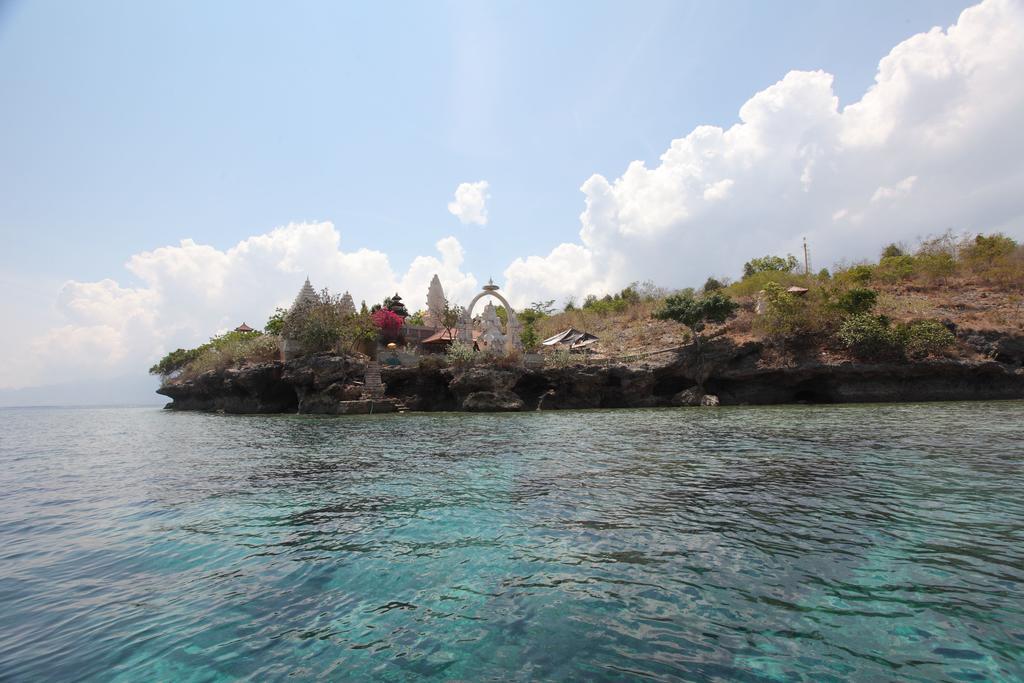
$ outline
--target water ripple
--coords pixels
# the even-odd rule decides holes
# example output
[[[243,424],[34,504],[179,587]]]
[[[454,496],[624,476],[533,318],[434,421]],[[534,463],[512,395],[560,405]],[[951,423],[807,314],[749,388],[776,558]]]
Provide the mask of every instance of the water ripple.
[[[0,604],[0,680],[183,680],[308,678],[486,680],[1017,680],[1024,674],[1024,403],[958,404],[358,417],[236,417],[129,409],[0,410]]]

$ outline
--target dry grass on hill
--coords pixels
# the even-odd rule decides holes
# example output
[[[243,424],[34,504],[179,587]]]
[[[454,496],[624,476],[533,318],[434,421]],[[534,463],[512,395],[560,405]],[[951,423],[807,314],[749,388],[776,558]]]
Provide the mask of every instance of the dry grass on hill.
[[[616,356],[633,354],[685,344],[689,337],[684,328],[675,322],[656,320],[652,317],[660,302],[652,301],[644,301],[631,304],[622,312],[603,314],[581,309],[556,314],[543,319],[537,323],[538,333],[542,340],[569,328],[574,328],[596,335],[600,340],[594,347],[594,351],[602,356]]]
[[[899,322],[930,319],[952,322],[965,329],[983,331],[1024,332],[1024,296],[1016,291],[981,285],[967,280],[950,281],[942,285],[869,285],[880,293],[875,312]],[[630,304],[623,312],[602,314],[580,309],[549,316],[538,323],[537,330],[542,339],[571,327],[595,334],[601,340],[592,348],[597,358],[611,358],[652,352],[682,346],[690,341],[686,328],[674,322],[656,320],[652,316],[662,302],[653,300]],[[762,338],[755,325],[754,296],[743,296],[736,299],[742,305],[735,317],[722,326],[710,326],[706,332],[712,334],[723,331],[726,336],[737,343]]]
[[[944,285],[931,287],[901,286],[879,287],[880,296],[876,312],[899,321],[922,319],[950,320],[962,328],[983,331],[1024,332],[1024,295],[1017,291],[982,285],[967,279],[950,281]]]

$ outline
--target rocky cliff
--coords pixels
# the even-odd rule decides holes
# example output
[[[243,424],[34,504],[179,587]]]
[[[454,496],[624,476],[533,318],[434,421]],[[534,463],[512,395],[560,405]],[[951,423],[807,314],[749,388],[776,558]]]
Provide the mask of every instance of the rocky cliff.
[[[626,365],[586,365],[538,370],[487,366],[459,369],[431,367],[383,369],[386,394],[394,404],[415,411],[504,411],[671,406],[678,405],[917,401],[1024,398],[1024,337],[976,334],[966,341],[977,350],[978,358],[867,362],[832,357],[813,344],[780,352],[757,342],[736,343],[724,338],[705,345],[699,355],[694,348],[651,357],[651,363]],[[353,406],[362,395],[363,362],[351,357],[319,354],[286,362],[263,363],[207,373],[191,379],[169,381],[158,392],[172,399],[169,409],[256,413],[296,412],[334,414],[361,411]]]

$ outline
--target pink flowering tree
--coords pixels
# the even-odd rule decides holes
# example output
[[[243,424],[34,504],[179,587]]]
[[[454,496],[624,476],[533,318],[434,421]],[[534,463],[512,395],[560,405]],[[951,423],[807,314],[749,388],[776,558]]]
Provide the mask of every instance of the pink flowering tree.
[[[400,331],[404,323],[403,318],[397,314],[387,309],[382,309],[375,311],[372,315],[372,319],[374,323],[380,330],[382,335],[386,341],[395,341],[398,337]]]

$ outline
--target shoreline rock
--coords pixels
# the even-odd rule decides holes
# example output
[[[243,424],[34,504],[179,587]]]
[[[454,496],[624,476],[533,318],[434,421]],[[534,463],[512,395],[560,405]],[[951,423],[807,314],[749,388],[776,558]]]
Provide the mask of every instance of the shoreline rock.
[[[1005,399],[1024,399],[1024,337],[979,338],[978,345],[994,350],[990,357],[982,360],[946,359],[865,362],[846,359],[830,362],[816,346],[790,350],[784,363],[766,359],[767,348],[759,342],[734,343],[724,338],[705,345],[699,358],[692,347],[664,356],[646,365],[590,365],[534,370],[518,367],[478,366],[463,370],[437,367],[381,369],[387,403],[412,411],[463,411],[481,412],[756,404],[888,402]],[[157,392],[172,399],[168,409],[254,413],[346,414],[359,411],[365,365],[356,358],[325,354],[205,373],[194,378],[166,383]]]

